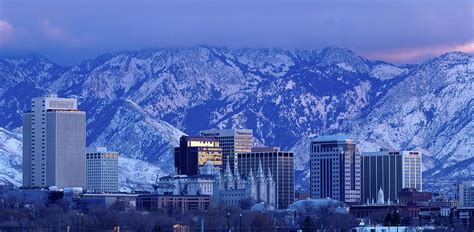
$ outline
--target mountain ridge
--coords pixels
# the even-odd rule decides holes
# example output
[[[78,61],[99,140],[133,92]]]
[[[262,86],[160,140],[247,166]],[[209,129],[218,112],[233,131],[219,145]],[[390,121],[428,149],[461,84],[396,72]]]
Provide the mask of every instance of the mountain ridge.
[[[87,111],[88,144],[106,146],[124,153],[124,157],[140,160],[159,167],[171,160],[172,145],[176,145],[177,137],[185,133],[196,134],[202,129],[213,128],[247,127],[253,129],[258,142],[297,151],[297,169],[302,174],[307,168],[307,140],[320,134],[335,133],[347,133],[360,142],[361,147],[376,149],[381,146],[398,149],[419,149],[425,152],[427,184],[432,175],[444,175],[433,171],[437,167],[443,170],[455,169],[454,173],[460,172],[456,165],[473,166],[468,161],[473,152],[469,148],[472,117],[466,117],[472,104],[473,60],[472,55],[456,52],[447,53],[430,59],[419,65],[394,65],[387,62],[368,60],[347,49],[330,48],[316,50],[251,49],[232,49],[213,47],[195,47],[197,48],[127,52],[103,55],[69,67],[33,63],[31,67],[5,66],[0,57],[0,80],[5,80],[0,87],[0,105],[5,112],[0,112],[0,126],[10,130],[19,130],[21,113],[29,107],[29,98],[53,92],[63,96],[76,96],[81,108]],[[136,139],[127,144],[132,148],[128,149],[117,141],[110,142],[113,134],[122,135],[126,132]],[[131,122],[140,126],[120,125],[120,117],[140,120]],[[455,176],[447,181],[473,177],[468,174]],[[429,132],[448,135],[432,139]],[[460,148],[442,148],[446,144],[459,144]],[[451,125],[439,115],[447,115],[452,122],[458,123]],[[144,129],[149,137],[140,137],[138,132]],[[407,90],[413,91],[409,98],[403,95]],[[159,168],[159,172],[168,173],[173,170]],[[20,97],[16,95],[25,90],[29,91]],[[301,179],[299,183],[304,187],[305,180]],[[391,112],[396,108],[403,113]],[[132,143],[149,145],[133,146]],[[174,135],[166,137],[163,132]],[[451,162],[442,166],[443,161]],[[305,178],[305,173],[297,178]]]

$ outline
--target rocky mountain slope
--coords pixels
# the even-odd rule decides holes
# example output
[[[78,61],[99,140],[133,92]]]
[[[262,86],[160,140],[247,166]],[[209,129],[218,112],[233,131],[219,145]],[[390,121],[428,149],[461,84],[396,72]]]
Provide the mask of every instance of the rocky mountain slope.
[[[71,67],[61,67],[41,57],[16,58],[0,58],[0,127],[5,128],[5,133],[15,134],[17,142],[20,135],[9,131],[21,131],[21,112],[28,108],[30,98],[56,92],[59,96],[73,96],[79,99],[81,109],[87,112],[87,128],[88,144],[106,146],[121,153],[127,164],[140,163],[142,171],[131,169],[121,177],[124,188],[137,186],[146,187],[156,173],[172,173],[172,149],[182,134],[197,134],[201,129],[240,127],[253,129],[259,143],[278,146],[297,152],[298,183],[305,188],[308,165],[308,141],[319,134],[340,133],[350,134],[364,150],[373,150],[382,146],[397,149],[421,149],[424,154],[426,187],[436,190],[449,187],[453,180],[472,178],[473,161],[473,87],[474,79],[472,55],[454,52],[430,59],[420,65],[397,66],[386,62],[367,60],[346,49],[330,48],[319,50],[242,49],[236,50],[212,47],[198,47],[186,49],[153,50],[107,54]],[[1,154],[21,155],[21,150]],[[433,185],[433,179],[442,180],[442,185]],[[12,173],[20,166],[11,165]],[[12,174],[9,178],[21,181]]]

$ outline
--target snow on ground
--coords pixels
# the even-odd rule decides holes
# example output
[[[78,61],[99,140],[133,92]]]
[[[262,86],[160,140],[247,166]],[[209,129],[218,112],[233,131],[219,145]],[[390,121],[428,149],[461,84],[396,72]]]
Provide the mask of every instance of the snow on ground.
[[[386,64],[380,64],[382,65],[378,65],[373,68],[370,74],[374,77],[380,80],[388,80],[399,75],[408,70],[409,69],[403,69],[392,65]]]

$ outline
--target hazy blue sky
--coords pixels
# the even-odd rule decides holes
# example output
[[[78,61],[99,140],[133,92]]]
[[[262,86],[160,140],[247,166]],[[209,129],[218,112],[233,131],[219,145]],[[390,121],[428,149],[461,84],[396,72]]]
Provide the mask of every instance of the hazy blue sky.
[[[411,1],[378,0],[368,1],[279,1],[259,0],[249,1],[225,0],[123,1],[94,1],[90,0],[74,1],[40,1],[0,0],[0,55],[41,54],[54,61],[63,64],[72,64],[105,52],[154,48],[167,48],[188,47],[200,45],[223,46],[235,48],[245,47],[308,48],[318,49],[327,46],[346,47],[370,59],[380,59],[401,63],[419,62],[428,57],[454,50],[474,52],[474,1],[435,1],[431,0]]]

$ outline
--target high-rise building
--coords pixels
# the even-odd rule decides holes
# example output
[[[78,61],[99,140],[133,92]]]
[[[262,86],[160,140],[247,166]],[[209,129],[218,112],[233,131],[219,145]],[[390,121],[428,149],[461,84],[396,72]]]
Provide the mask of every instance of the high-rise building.
[[[464,181],[459,184],[459,205],[462,207],[474,207],[474,181]]]
[[[310,146],[310,192],[312,198],[330,198],[348,203],[355,203],[360,201],[361,192],[360,154],[354,142],[346,136],[342,135],[331,135],[329,136],[320,136],[313,140]]]
[[[215,168],[222,169],[222,149],[219,145],[219,140],[215,138],[206,137],[200,136],[182,136],[180,139],[180,146],[175,148],[175,164],[176,174],[181,175],[198,175],[200,168],[204,167],[206,161],[211,161]]]
[[[223,166],[224,168],[229,161],[231,169],[232,172],[237,165],[237,159],[236,157],[238,153],[250,152],[253,144],[253,134],[252,130],[244,129],[224,129],[220,130],[205,130],[200,132],[200,136],[213,137],[219,139],[220,147],[222,148],[223,162]]]
[[[115,152],[108,151],[106,147],[93,147],[86,149],[86,189],[90,192],[107,192],[109,193],[118,192],[118,160],[119,154]]]
[[[272,178],[276,186],[275,200],[277,209],[284,209],[294,201],[295,197],[294,192],[295,192],[294,161],[294,156],[293,152],[281,151],[277,148],[274,147],[270,148],[266,148],[252,149],[256,152],[238,153],[237,156],[238,170],[244,177],[252,171],[254,174],[258,169],[260,161],[264,170],[268,170],[272,174]]]
[[[85,157],[86,135],[86,117],[85,112],[77,110],[77,99],[67,98],[59,98],[55,95],[50,95],[45,97],[33,98],[31,102],[31,110],[23,114],[23,187],[40,187],[57,186],[58,188],[71,187],[85,187]]]
[[[405,188],[414,189],[418,191],[422,191],[421,164],[421,156],[419,152],[413,151],[389,151],[384,148],[377,152],[364,152],[361,157],[362,195],[361,201],[366,202],[370,202],[377,197],[377,193],[381,188],[385,194],[385,201],[394,201],[399,199],[398,195],[401,190]]]
[[[422,156],[420,152],[416,151],[400,151],[403,158],[403,179],[402,188],[413,188],[419,190],[417,191],[422,191]]]

